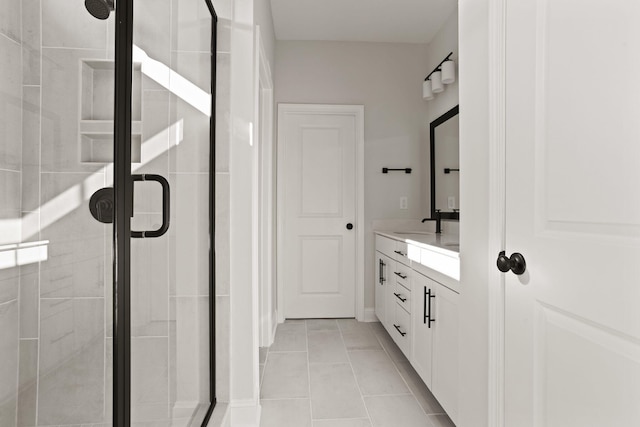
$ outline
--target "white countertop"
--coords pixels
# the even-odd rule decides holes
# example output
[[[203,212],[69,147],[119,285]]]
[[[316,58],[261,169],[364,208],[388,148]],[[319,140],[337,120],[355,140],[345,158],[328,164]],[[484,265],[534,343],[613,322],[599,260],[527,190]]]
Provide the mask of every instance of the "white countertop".
[[[403,241],[409,244],[413,245],[449,256],[459,258],[459,235],[442,233],[438,234],[432,232],[416,231],[389,231],[375,230],[374,233],[388,237],[395,240]]]

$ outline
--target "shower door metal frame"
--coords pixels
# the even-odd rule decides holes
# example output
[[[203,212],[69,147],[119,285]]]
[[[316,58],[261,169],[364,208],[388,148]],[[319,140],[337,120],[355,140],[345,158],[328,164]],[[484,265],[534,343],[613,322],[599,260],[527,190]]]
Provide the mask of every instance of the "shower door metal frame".
[[[133,213],[133,182],[131,174],[131,145],[133,46],[133,4],[135,0],[118,0],[115,10],[115,91],[114,114],[114,206],[113,229],[113,375],[113,427],[131,427],[131,309],[131,217]],[[217,34],[217,15],[211,0],[200,0],[205,2],[211,14],[212,22],[211,51],[211,83],[210,158],[209,226],[210,231],[209,274],[210,405],[202,424],[203,427],[207,425],[216,403],[215,382],[215,248],[214,242],[215,230],[215,121]]]

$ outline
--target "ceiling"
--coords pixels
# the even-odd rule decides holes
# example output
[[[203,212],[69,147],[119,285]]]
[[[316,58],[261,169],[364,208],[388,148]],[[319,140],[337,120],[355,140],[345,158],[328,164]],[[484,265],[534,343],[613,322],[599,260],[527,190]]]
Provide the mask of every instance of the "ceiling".
[[[457,7],[457,0],[271,0],[273,20],[277,40],[308,40],[378,42],[417,43],[429,43],[445,21]]]

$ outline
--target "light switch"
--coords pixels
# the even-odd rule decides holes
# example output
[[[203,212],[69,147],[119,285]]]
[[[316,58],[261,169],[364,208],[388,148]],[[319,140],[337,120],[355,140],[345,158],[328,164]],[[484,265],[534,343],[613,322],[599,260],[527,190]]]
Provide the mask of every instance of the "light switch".
[[[408,198],[405,196],[404,196],[400,198],[400,209],[404,210],[408,209]]]

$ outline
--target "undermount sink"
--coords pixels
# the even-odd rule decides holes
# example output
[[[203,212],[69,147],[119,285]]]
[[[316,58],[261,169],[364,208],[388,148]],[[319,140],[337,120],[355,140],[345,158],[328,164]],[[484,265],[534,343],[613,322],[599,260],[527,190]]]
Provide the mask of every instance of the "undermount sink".
[[[395,234],[402,235],[416,235],[414,234],[423,235],[431,235],[435,234],[433,232],[419,231],[394,231]]]

